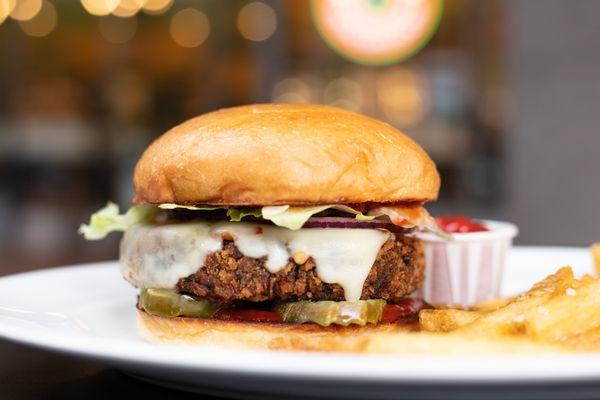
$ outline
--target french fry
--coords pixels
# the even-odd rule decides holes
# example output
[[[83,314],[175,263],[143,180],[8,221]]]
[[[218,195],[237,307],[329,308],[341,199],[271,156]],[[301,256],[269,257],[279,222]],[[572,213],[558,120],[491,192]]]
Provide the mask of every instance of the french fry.
[[[557,272],[534,284],[530,290],[516,298],[516,301],[526,300],[532,297],[544,297],[555,294],[562,294],[567,288],[572,287],[575,280],[571,267],[561,267]]]
[[[509,354],[517,355],[561,354],[571,350],[554,343],[536,342],[523,337],[508,336],[491,338],[483,336],[479,337],[455,333],[404,332],[392,333],[383,332],[372,335],[362,342],[361,350],[370,353],[409,355],[443,355],[460,357],[469,356],[496,355],[505,356]]]
[[[574,289],[580,288],[579,287],[587,285],[593,282],[596,278],[589,274],[585,274],[579,279],[574,281],[574,282],[572,286]]]
[[[525,333],[533,338],[551,341],[562,341],[600,327],[600,280],[596,280],[588,284],[581,286],[576,289],[568,288],[565,294],[556,296],[544,303],[528,310],[523,314]]]
[[[484,314],[472,323],[461,327],[461,331],[479,335],[523,334],[525,328],[524,324],[525,320],[524,314],[529,310],[535,307],[542,305],[554,296],[561,295],[569,288],[573,285],[574,279],[573,273],[571,267],[563,267],[554,274],[535,284],[528,292],[515,298],[512,302],[497,310]]]
[[[537,283],[527,292],[517,297],[487,301],[475,304],[471,310],[451,309],[422,310],[419,315],[420,330],[425,334],[447,337],[449,341],[459,339],[468,342],[474,339],[483,340],[494,345],[504,343],[528,343],[532,346],[547,346],[560,347],[567,351],[600,351],[600,279],[587,274],[576,280],[570,267],[563,267],[554,274]]]
[[[595,243],[590,246],[590,250],[592,254],[593,260],[595,267],[596,275],[600,277],[600,242],[596,243]]]
[[[600,328],[596,328],[585,332],[568,338],[559,343],[564,347],[571,350],[584,351],[598,351],[600,348]]]
[[[507,305],[515,300],[515,296],[502,299],[494,299],[481,301],[474,304],[470,309],[474,311],[485,312],[493,311],[501,308]]]
[[[471,323],[480,317],[481,313],[474,311],[470,311],[455,309],[447,309],[445,310],[422,310],[419,314],[419,324],[422,331],[435,332],[449,332]]]

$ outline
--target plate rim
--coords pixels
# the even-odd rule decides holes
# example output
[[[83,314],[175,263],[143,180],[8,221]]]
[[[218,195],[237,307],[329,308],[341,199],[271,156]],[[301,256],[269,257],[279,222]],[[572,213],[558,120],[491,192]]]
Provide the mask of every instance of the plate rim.
[[[97,361],[115,366],[137,366],[153,368],[174,368],[190,371],[233,374],[282,379],[340,380],[351,378],[359,383],[375,382],[403,384],[410,383],[469,383],[473,384],[492,383],[536,383],[552,381],[600,381],[600,353],[591,353],[559,355],[454,356],[359,355],[355,354],[248,350],[178,347],[148,343],[123,339],[111,339],[87,335],[56,332],[52,335],[40,335],[18,326],[10,326],[6,318],[0,318],[0,338],[32,347]],[[118,268],[118,261],[102,261],[91,263],[75,264],[19,273],[0,277],[0,286],[25,279],[76,271],[83,274],[89,271],[98,271],[107,267]],[[541,251],[551,249],[555,251],[587,251],[586,247],[558,246],[516,246],[510,251],[517,252]],[[357,368],[341,361],[359,358],[363,368],[366,362],[378,367],[373,369]],[[430,366],[446,369],[445,375],[427,373]],[[521,375],[509,372],[518,364],[528,366]],[[385,369],[398,363],[411,365],[411,369]],[[130,344],[129,352],[120,351],[118,344]],[[192,359],[184,356],[191,353],[200,354],[205,358]],[[337,366],[346,364],[346,369],[330,370],[332,363]],[[237,362],[232,365],[228,360],[233,354]],[[466,368],[472,373],[466,374],[459,372]],[[290,368],[290,359],[295,363],[295,368]],[[285,364],[288,368],[279,368]]]

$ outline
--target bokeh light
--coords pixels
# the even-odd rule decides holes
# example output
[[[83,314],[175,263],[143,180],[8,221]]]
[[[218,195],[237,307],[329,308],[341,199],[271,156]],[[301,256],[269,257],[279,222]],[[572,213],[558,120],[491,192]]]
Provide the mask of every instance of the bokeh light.
[[[86,11],[93,15],[100,16],[108,15],[116,9],[120,2],[120,0],[81,0],[82,5]]]
[[[36,16],[40,11],[42,7],[42,0],[20,0],[16,2],[15,6],[10,14],[13,19],[20,21],[24,21],[29,20]]]
[[[311,100],[311,91],[309,86],[305,81],[298,78],[287,78],[278,82],[273,88],[272,99],[274,103],[309,103]]]
[[[173,5],[174,0],[147,0],[143,6],[143,11],[148,14],[157,15],[163,14],[165,12]]]
[[[144,5],[145,0],[121,0],[116,8],[112,13],[114,15],[120,17],[125,18],[133,16],[139,12]]]
[[[103,37],[105,39],[109,42],[115,44],[122,44],[128,42],[133,39],[137,31],[138,24],[137,22],[137,18],[121,18],[113,16],[105,16],[107,17],[100,18],[98,22],[98,27],[99,31]]]
[[[57,24],[57,12],[55,6],[47,0],[43,0],[41,9],[36,16],[31,19],[24,21],[19,21],[19,24],[22,30],[28,35],[34,37],[42,37],[46,36],[53,31]]]
[[[326,85],[323,96],[323,100],[326,104],[354,111],[358,111],[361,109],[363,101],[362,91],[360,85],[354,80],[345,77],[341,77],[331,81]]]
[[[16,3],[16,0],[0,0],[0,24],[8,17],[14,8]]]
[[[268,5],[262,2],[256,1],[243,6],[237,17],[237,25],[238,29],[244,38],[253,41],[264,41],[273,35],[277,27],[277,17],[275,11]]]
[[[403,127],[413,126],[421,122],[425,115],[427,108],[427,100],[424,79],[414,71],[404,68],[397,68],[379,76],[377,83],[377,96],[379,107],[390,121]]]
[[[208,38],[210,31],[210,24],[206,15],[202,12],[193,8],[185,8],[176,13],[171,19],[170,28],[170,32],[173,39],[177,44],[183,47],[196,47],[200,45]]]

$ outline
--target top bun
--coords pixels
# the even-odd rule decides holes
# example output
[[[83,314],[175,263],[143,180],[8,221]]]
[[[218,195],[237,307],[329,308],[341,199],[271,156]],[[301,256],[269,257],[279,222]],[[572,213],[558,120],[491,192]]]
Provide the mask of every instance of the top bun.
[[[311,204],[422,202],[437,199],[440,179],[434,163],[418,144],[390,125],[357,113],[321,105],[262,104],[223,109],[193,118],[172,129],[153,142],[143,154],[135,169],[135,204],[150,203],[246,205]]]

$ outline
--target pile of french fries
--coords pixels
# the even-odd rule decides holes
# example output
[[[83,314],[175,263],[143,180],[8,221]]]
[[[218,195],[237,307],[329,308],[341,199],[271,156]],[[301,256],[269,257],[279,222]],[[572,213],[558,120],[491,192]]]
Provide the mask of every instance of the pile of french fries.
[[[544,344],[549,344],[575,350],[600,351],[600,278],[589,275],[576,279],[570,267],[564,267],[536,284],[529,291],[516,297],[479,303],[468,310],[454,309],[437,309],[420,311],[419,319],[421,332],[446,333],[460,334],[469,337],[486,338],[521,338]],[[600,243],[591,246],[592,255],[594,259],[598,276],[600,276]]]

